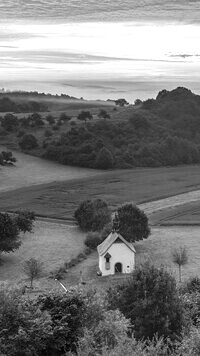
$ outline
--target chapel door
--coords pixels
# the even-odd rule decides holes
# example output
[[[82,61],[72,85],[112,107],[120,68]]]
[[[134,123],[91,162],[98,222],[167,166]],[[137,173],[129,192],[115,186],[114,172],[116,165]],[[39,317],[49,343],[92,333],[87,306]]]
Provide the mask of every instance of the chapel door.
[[[115,273],[122,273],[122,264],[120,263],[116,263],[115,266]]]

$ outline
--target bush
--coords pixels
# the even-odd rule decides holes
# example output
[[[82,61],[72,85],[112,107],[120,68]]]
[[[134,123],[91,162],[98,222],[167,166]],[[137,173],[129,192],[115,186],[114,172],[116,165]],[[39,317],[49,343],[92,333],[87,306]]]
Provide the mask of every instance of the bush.
[[[22,150],[30,150],[38,147],[38,143],[36,137],[34,135],[30,134],[25,134],[19,142],[19,145]]]
[[[189,279],[190,280],[186,282],[185,287],[182,288],[184,288],[184,292],[190,293],[194,293],[196,292],[200,293],[200,278],[196,276],[197,277],[193,277]]]
[[[77,221],[80,228],[84,231],[98,231],[102,230],[105,225],[111,220],[111,213],[106,202],[100,199],[95,199],[97,200],[87,200],[82,202],[79,206],[77,210],[75,211],[74,216]]]
[[[99,169],[109,169],[113,168],[114,164],[114,159],[112,154],[107,148],[103,147],[104,148],[101,148],[97,156],[95,166]]]
[[[45,137],[47,137],[47,138],[52,136],[53,134],[54,133],[50,130],[49,129],[45,130],[45,134],[44,132]]]
[[[160,337],[168,337],[174,340],[178,334],[180,335],[183,324],[183,309],[182,304],[179,298],[175,280],[163,267],[157,268],[147,263],[134,271],[131,277],[125,284],[109,290],[108,295],[109,303],[112,308],[119,308],[126,317],[131,318],[131,321],[134,326],[134,332],[137,339],[149,338],[152,339],[156,333]]]
[[[102,242],[101,234],[98,232],[89,232],[86,237],[85,242],[85,244],[86,246],[91,248],[92,249],[96,249],[98,245]]]

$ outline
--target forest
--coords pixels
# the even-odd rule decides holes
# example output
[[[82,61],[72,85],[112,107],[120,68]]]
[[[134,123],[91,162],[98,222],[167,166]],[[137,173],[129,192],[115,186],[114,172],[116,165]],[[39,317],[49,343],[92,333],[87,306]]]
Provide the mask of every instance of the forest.
[[[85,125],[73,127],[69,131],[61,133],[57,140],[51,140],[47,143],[45,148],[44,157],[64,164],[103,169],[141,167],[148,167],[171,166],[182,164],[192,164],[200,162],[200,96],[193,94],[190,90],[180,87],[171,91],[164,90],[158,93],[156,99],[148,99],[130,110],[130,105],[121,115],[120,120],[117,121],[106,119],[85,123]]]

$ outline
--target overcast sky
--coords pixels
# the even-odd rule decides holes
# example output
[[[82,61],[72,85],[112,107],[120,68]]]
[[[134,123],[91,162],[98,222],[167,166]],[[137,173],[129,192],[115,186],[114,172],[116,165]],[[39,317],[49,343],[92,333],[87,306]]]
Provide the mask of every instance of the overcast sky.
[[[89,98],[103,98],[124,96],[128,98],[145,97],[152,96],[156,91],[165,87],[170,88],[179,85],[185,84],[192,89],[199,90],[200,74],[200,27],[197,14],[200,10],[200,1],[164,1],[147,0],[138,2],[133,0],[121,1],[109,1],[47,0],[34,1],[28,0],[0,0],[0,13],[2,20],[0,24],[0,69],[1,87],[8,89],[22,89],[35,90],[58,93],[64,92],[77,96],[81,96]]]

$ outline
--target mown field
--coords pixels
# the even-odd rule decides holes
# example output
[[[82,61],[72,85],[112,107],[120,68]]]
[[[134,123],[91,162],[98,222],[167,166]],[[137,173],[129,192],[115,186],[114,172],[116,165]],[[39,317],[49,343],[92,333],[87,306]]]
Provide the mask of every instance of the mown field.
[[[188,253],[188,263],[182,270],[182,279],[185,280],[192,276],[196,276],[199,274],[200,264],[200,254],[199,231],[199,227],[156,227],[152,228],[151,236],[146,240],[135,243],[136,253],[136,266],[148,260],[157,266],[164,265],[175,277],[178,282],[178,269],[172,262],[172,253],[173,249],[182,246],[186,246]],[[115,277],[98,277],[96,273],[98,270],[98,255],[96,251],[90,257],[69,271],[66,277],[63,281],[66,286],[75,285],[80,281],[80,273],[82,270],[83,279],[87,284],[99,287],[109,287],[111,282],[115,283],[119,280]]]
[[[43,159],[35,157],[19,152],[13,151],[13,155],[18,159],[14,166],[4,166],[0,167],[0,192],[8,191],[13,190],[18,188],[27,187],[43,183],[55,182],[76,179],[93,176],[101,173],[101,171],[89,169],[65,166],[60,164]],[[0,151],[5,150],[6,147],[0,146]],[[16,201],[17,205],[20,201]]]
[[[85,172],[81,179],[73,179],[73,174],[68,181],[53,182],[46,184],[39,184],[39,178],[36,185],[22,187],[13,191],[8,191],[0,194],[0,208],[2,211],[9,210],[15,210],[19,208],[34,210],[38,215],[57,218],[68,219],[72,220],[75,209],[82,200],[87,199],[101,198],[107,201],[113,211],[118,205],[131,201],[138,204],[194,190],[200,189],[200,165],[194,165],[192,166],[184,166],[165,168],[137,169],[109,171],[98,175],[94,170],[82,170],[78,168],[71,168],[76,170],[76,178],[81,172]],[[32,171],[26,170],[26,180],[30,175],[32,178]],[[8,184],[6,180],[2,180],[1,190],[4,184]],[[63,169],[69,169],[69,167],[63,167]],[[59,172],[55,173],[59,176]]]
[[[0,285],[2,282],[10,284],[16,283],[21,285],[28,284],[22,267],[24,261],[30,258],[36,258],[44,263],[44,276],[36,284],[38,287],[43,289],[48,288],[56,288],[57,282],[49,278],[50,272],[54,271],[66,262],[75,257],[84,249],[84,241],[85,235],[78,230],[78,228],[70,227],[63,223],[58,223],[47,221],[36,221],[33,233],[22,234],[22,244],[20,248],[13,253],[5,254],[1,254],[0,277]]]
[[[22,269],[22,262],[32,257],[36,258],[44,262],[44,276],[35,282],[35,286],[40,290],[59,289],[60,287],[59,283],[53,279],[49,278],[50,272],[63,265],[64,261],[69,261],[72,257],[76,257],[83,250],[85,235],[80,232],[77,228],[67,226],[64,224],[40,221],[36,223],[34,233],[30,234],[25,234],[22,239],[23,243],[19,250],[8,255],[2,255],[1,259],[0,274],[0,284],[5,283],[9,285],[15,285],[22,286],[28,283]],[[198,275],[200,266],[200,256],[199,227],[171,227],[156,227],[152,228],[152,235],[146,240],[135,243],[136,253],[136,265],[148,260],[157,266],[163,265],[178,279],[178,272],[177,268],[172,262],[171,254],[174,248],[181,246],[186,246],[189,255],[188,264],[183,268],[182,272],[183,280]],[[115,277],[110,278],[97,276],[98,266],[98,256],[97,252],[93,252],[88,258],[69,270],[62,282],[67,287],[78,284],[81,280],[80,276],[82,275],[83,280],[86,284],[86,287],[90,285],[98,288],[110,286],[110,283],[118,283],[119,279]]]

